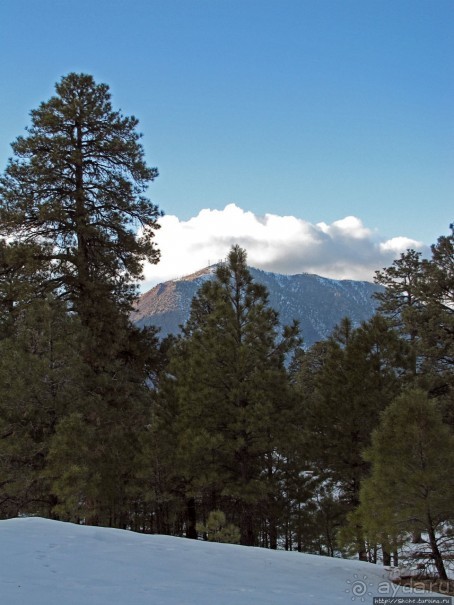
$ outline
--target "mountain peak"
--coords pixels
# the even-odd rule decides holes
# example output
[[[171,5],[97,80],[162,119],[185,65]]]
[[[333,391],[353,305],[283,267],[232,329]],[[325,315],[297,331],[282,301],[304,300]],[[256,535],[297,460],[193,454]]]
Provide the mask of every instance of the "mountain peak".
[[[179,280],[173,280],[176,281],[193,281],[200,280],[200,278],[212,278],[219,264],[213,264],[195,272],[189,275],[181,277]]]
[[[338,323],[347,315],[355,326],[368,319],[374,314],[377,304],[372,296],[382,288],[370,282],[349,280],[336,280],[305,273],[293,275],[286,275],[249,268],[253,278],[257,283],[261,283],[268,289],[270,305],[279,313],[281,324],[290,324],[295,319],[299,321],[305,346],[309,346],[315,342],[327,338]],[[179,333],[181,325],[185,323],[189,316],[192,299],[204,281],[213,278],[218,264],[211,265],[189,275],[157,285],[139,298],[131,319],[139,326],[154,325],[160,328],[160,336]]]

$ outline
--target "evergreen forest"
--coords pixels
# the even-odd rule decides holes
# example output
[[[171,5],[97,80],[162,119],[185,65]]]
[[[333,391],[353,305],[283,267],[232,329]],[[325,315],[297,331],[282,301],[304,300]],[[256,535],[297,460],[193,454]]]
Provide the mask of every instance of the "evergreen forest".
[[[355,556],[367,561],[397,564],[404,544],[418,541],[439,578],[446,580],[454,539],[454,230],[439,237],[427,259],[412,249],[403,254],[389,267],[376,271],[376,282],[385,288],[377,297],[380,310],[368,321],[356,326],[346,316],[327,339],[307,348],[297,323],[282,326],[277,312],[269,306],[267,288],[251,279],[245,250],[236,245],[193,299],[190,316],[180,336],[160,339],[156,329],[135,327],[130,318],[145,262],[159,263],[159,252],[153,240],[162,214],[146,193],[159,171],[146,165],[137,120],[113,109],[108,85],[96,83],[90,75],[70,73],[56,84],[55,95],[31,112],[31,126],[12,145],[13,154],[0,178],[0,519],[34,515],[71,522],[333,556]]]

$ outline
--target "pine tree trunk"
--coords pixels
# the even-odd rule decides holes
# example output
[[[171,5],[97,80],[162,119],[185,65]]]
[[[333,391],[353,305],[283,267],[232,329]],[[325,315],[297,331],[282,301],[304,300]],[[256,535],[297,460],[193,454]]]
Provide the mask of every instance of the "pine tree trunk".
[[[397,549],[396,548],[393,552],[393,565],[396,567],[398,567],[399,562],[399,558]]]
[[[367,551],[366,547],[364,543],[361,543],[360,548],[358,552],[358,557],[360,561],[368,561]],[[334,556],[334,552],[333,554],[330,556]]]
[[[387,549],[383,548],[382,552],[383,556],[383,565],[386,566],[391,566],[391,554]]]
[[[290,550],[291,546],[289,535],[290,535],[289,524],[288,520],[286,521],[285,538],[285,550],[288,551]]]
[[[269,540],[269,548],[275,550],[277,549],[277,530],[276,521],[274,517],[270,519]]]
[[[186,526],[186,537],[192,539],[197,539],[198,535],[196,529],[196,507],[195,498],[188,498],[186,504],[187,521]]]
[[[430,515],[428,515],[429,526],[428,530],[429,536],[429,540],[433,558],[440,579],[443,580],[448,580],[448,579],[444,564],[443,559],[439,550],[437,542]]]
[[[247,546],[255,546],[255,538],[253,524],[253,515],[251,509],[251,505],[243,504],[242,514],[241,515],[240,530],[241,534],[240,541],[241,544]]]

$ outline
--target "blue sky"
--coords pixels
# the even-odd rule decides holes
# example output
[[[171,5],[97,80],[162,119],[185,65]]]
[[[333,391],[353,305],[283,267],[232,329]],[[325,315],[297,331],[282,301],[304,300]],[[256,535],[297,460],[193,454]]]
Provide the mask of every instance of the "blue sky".
[[[0,167],[3,171],[13,141],[29,122],[28,112],[53,94],[54,83],[70,71],[85,72],[110,85],[114,107],[139,118],[148,164],[159,167],[160,175],[150,189],[150,197],[181,226],[196,228],[199,213],[207,209],[222,211],[230,203],[241,209],[238,220],[252,212],[258,222],[268,215],[296,217],[305,225],[318,226],[326,237],[345,217],[357,217],[375,247],[399,237],[426,244],[433,243],[454,219],[454,8],[452,0],[199,0],[1,0],[0,5]],[[236,234],[226,231],[224,240],[229,243]],[[170,217],[163,227],[171,229]],[[205,256],[218,253],[207,249]]]

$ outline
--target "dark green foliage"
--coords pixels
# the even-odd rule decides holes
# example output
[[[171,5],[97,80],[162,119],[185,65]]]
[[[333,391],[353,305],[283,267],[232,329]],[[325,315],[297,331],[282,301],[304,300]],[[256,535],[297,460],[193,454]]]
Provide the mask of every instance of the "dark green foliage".
[[[344,496],[352,505],[357,504],[360,482],[368,468],[360,455],[369,442],[371,432],[378,422],[379,414],[393,398],[400,387],[399,374],[404,372],[408,363],[404,354],[405,345],[400,341],[395,333],[389,330],[384,320],[377,316],[356,330],[349,329],[337,330],[326,351],[323,366],[317,374],[314,395],[308,403],[308,420],[313,434],[318,436],[313,451],[318,451],[321,466],[332,480],[342,484]]]
[[[381,293],[377,293],[373,296],[380,302],[380,311],[391,319],[396,326],[402,326],[402,322],[405,322],[405,311],[421,305],[420,289],[421,269],[421,253],[410,250],[401,254],[399,259],[395,260],[391,267],[376,272],[375,282],[385,287],[385,291]],[[410,336],[414,335],[412,330],[410,330]],[[405,328],[408,329],[408,323]]]
[[[452,232],[449,236],[441,236],[431,248],[432,255],[430,259],[421,259],[419,253],[409,250],[389,268],[377,273],[377,282],[387,287],[385,293],[376,296],[381,302],[380,310],[398,327],[400,332],[410,343],[413,351],[415,384],[439,399],[446,419],[454,426],[454,386],[453,381],[454,349],[454,236]]]
[[[148,184],[157,175],[157,171],[146,166],[143,159],[143,150],[138,141],[141,136],[135,132],[138,121],[133,117],[126,117],[112,110],[108,85],[96,84],[90,75],[71,73],[56,85],[56,95],[31,112],[32,124],[26,137],[19,137],[13,145],[14,156],[0,181],[0,215],[1,233],[15,237],[15,241],[50,245],[43,253],[43,258],[53,269],[52,285],[54,290],[72,301],[79,314],[88,318],[93,304],[97,309],[99,297],[114,299],[117,305],[131,302],[131,281],[141,277],[141,261],[157,262],[158,254],[152,243],[153,230],[157,227],[158,210],[143,195]],[[135,231],[138,226],[143,227],[142,235],[137,237]]]
[[[15,516],[21,512],[32,510],[46,515],[50,514],[55,500],[46,472],[49,444],[59,421],[82,395],[82,365],[78,356],[79,336],[79,324],[77,318],[68,316],[64,307],[57,300],[35,300],[22,310],[10,328],[10,335],[0,340],[0,516],[5,517]]]
[[[288,428],[294,420],[284,361],[286,356],[298,343],[296,325],[285,329],[279,338],[277,314],[267,306],[267,294],[264,287],[254,283],[247,269],[245,252],[234,246],[226,262],[217,269],[215,281],[206,281],[193,301],[190,319],[184,328],[183,336],[175,346],[168,371],[169,375],[162,405],[175,406],[176,463],[187,498],[196,498],[197,502],[207,507],[206,513],[221,506],[229,519],[240,527],[242,544],[256,544],[258,520],[264,516],[273,517],[274,498],[278,491],[277,471],[280,457],[288,442]]]
[[[423,371],[431,374],[433,381],[432,388],[435,394],[451,394],[454,386],[452,379],[454,367],[454,233],[449,236],[441,236],[436,244],[432,246],[432,258],[422,262],[423,278],[420,284],[421,297],[424,304],[416,318],[420,327],[421,352],[424,357]]]
[[[240,533],[238,527],[235,526],[226,522],[225,514],[221,510],[210,511],[206,524],[197,524],[197,531],[202,534],[209,541],[227,543],[240,543]]]
[[[50,446],[48,474],[59,503],[55,510],[64,518],[83,519],[87,522],[125,528],[131,521],[130,515],[132,503],[139,495],[139,481],[137,462],[140,455],[141,437],[149,423],[152,397],[148,381],[153,379],[154,370],[158,364],[157,341],[153,331],[141,332],[125,325],[123,335],[117,332],[116,350],[107,350],[102,363],[84,365],[83,396],[72,405],[67,414],[58,425]]]
[[[403,537],[410,532],[426,533],[436,568],[441,579],[447,579],[440,545],[446,525],[454,522],[454,435],[444,423],[435,403],[422,390],[410,390],[400,396],[383,413],[380,425],[373,434],[372,445],[367,452],[366,458],[372,465],[372,475],[364,482],[361,492],[361,505],[359,511],[366,535],[387,546],[401,542]]]
[[[353,329],[349,321],[345,320],[336,328],[330,341],[311,350],[306,354],[301,367],[301,375],[305,377],[302,388],[302,396],[304,401],[306,434],[305,445],[315,476],[329,488],[328,492],[338,493],[336,506],[330,508],[335,512],[337,528],[341,525],[341,518],[358,505],[361,482],[368,472],[368,463],[363,459],[362,452],[370,443],[371,432],[378,424],[380,412],[386,407],[399,391],[409,365],[406,345],[380,316],[376,316],[359,328]]]
[[[67,518],[120,526],[131,524],[131,510],[140,503],[135,465],[141,437],[150,418],[151,390],[160,361],[154,330],[140,331],[131,326],[129,314],[136,287],[134,281],[141,277],[143,261],[157,262],[159,255],[152,242],[159,212],[144,195],[147,186],[158,173],[145,165],[136,119],[112,110],[108,86],[96,84],[91,76],[72,73],[56,84],[56,95],[31,113],[32,123],[25,137],[19,137],[12,146],[14,154],[0,180],[0,235],[10,238],[0,240],[0,315],[4,352],[1,388],[5,396],[0,403],[0,415],[5,435],[0,453],[6,469],[5,485],[16,486],[16,514],[40,510],[27,484],[39,484],[49,511]],[[46,330],[42,326],[43,308],[48,308]]]
[[[46,266],[39,258],[44,250],[43,246],[38,244],[23,244],[16,242],[9,242],[0,238],[0,338],[9,333],[13,330],[14,322],[23,311],[33,300],[45,298],[48,290],[45,284],[52,268]]]

